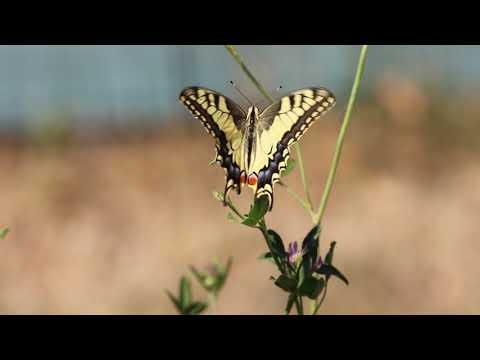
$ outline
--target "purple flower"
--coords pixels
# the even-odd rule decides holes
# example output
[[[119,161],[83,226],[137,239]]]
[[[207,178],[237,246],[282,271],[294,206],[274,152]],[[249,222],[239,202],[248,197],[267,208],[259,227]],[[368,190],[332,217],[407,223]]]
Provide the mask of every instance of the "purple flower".
[[[300,257],[303,256],[304,251],[302,250],[299,251],[297,242],[295,240],[294,242],[289,244],[288,247],[288,261],[291,265],[295,265]]]

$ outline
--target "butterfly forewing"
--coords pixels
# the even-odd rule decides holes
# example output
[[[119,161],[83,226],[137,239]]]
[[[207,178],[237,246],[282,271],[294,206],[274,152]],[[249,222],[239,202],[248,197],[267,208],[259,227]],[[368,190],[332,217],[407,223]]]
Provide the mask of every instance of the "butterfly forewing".
[[[240,175],[241,171],[239,166],[234,159],[234,151],[239,150],[242,140],[243,129],[245,125],[245,114],[242,108],[226,97],[210,89],[199,87],[186,87],[180,94],[180,100],[187,108],[191,112],[193,116],[201,121],[205,128],[216,140],[216,146],[217,154],[216,159],[225,170],[227,177],[225,191],[225,198],[229,189],[234,188],[240,193]]]

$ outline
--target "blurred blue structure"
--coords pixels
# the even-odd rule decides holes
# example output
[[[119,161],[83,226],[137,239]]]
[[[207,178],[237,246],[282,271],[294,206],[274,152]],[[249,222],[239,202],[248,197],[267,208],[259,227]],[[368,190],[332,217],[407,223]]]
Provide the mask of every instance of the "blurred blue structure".
[[[261,100],[260,96],[222,46],[125,46],[111,45],[89,46],[66,45],[62,46],[9,46],[0,46],[0,130],[21,129],[41,124],[46,118],[60,115],[73,119],[75,126],[92,125],[121,126],[139,118],[156,118],[160,123],[177,114],[185,114],[177,99],[179,91],[187,85],[202,85],[220,91],[242,103],[228,82],[233,79],[254,101]],[[242,55],[255,73],[266,86],[273,89],[280,85],[287,91],[310,85],[319,85],[331,88],[339,98],[348,94],[356,64],[359,46],[239,46]],[[369,54],[363,90],[371,89],[377,78],[386,70],[395,70],[418,80],[435,81],[444,86],[475,86],[480,77],[480,48],[472,46],[371,46]]]

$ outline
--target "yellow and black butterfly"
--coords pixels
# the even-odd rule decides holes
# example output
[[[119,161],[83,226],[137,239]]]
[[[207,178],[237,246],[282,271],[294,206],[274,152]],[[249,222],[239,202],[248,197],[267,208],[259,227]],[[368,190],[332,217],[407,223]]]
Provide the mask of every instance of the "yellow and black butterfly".
[[[201,87],[187,87],[180,94],[180,100],[194,116],[200,120],[206,129],[216,140],[216,160],[226,171],[225,200],[229,189],[236,189],[239,195],[245,183],[254,190],[256,199],[267,195],[270,211],[273,206],[273,186],[280,178],[281,173],[286,167],[287,161],[290,155],[289,149],[309,128],[313,122],[331,109],[335,104],[335,96],[326,88],[313,87],[295,91],[273,103],[260,112],[256,106],[249,107],[246,115],[241,107],[230,99],[212,90]]]

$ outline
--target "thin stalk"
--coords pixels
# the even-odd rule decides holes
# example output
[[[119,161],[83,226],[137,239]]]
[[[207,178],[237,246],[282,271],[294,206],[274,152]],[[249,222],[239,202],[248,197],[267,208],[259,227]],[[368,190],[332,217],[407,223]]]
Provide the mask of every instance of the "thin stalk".
[[[312,311],[312,315],[316,315],[318,311],[323,303],[326,297],[328,286],[328,281],[325,285],[325,286],[322,297],[320,301],[316,306],[313,312]],[[316,304],[316,299],[315,302]]]
[[[286,191],[295,198],[302,207],[309,212],[312,216],[315,215],[311,210],[311,209],[307,201],[305,200],[292,189],[286,184],[280,181],[279,180],[279,185],[285,188]]]
[[[240,66],[244,72],[254,84],[261,93],[268,99],[271,104],[275,101],[264,87],[254,76],[248,68],[244,62],[235,46],[236,45],[225,45],[225,48]]]
[[[304,315],[303,305],[303,301],[301,296],[298,296],[295,301],[296,308],[298,316],[299,315]]]
[[[208,294],[210,305],[211,313],[212,315],[216,315],[217,313],[217,299],[215,295],[211,293]]]
[[[309,312],[312,316],[315,312],[315,311],[317,304],[317,300],[315,299],[316,300],[311,300],[309,304],[310,304],[309,311]]]
[[[261,232],[265,239],[267,247],[268,248],[270,253],[272,254],[275,252],[274,251],[271,247],[268,240],[268,229],[264,218],[263,218],[258,222],[258,226],[256,226]],[[281,264],[279,263],[275,257],[273,257],[274,260],[278,269],[283,273]]]
[[[227,198],[225,202],[226,202],[227,206],[239,217],[242,221],[246,219],[245,218],[236,208],[233,203],[230,199],[231,198]],[[223,196],[225,196],[224,194]]]
[[[352,110],[355,103],[357,92],[360,84],[364,69],[368,46],[363,44],[360,54],[356,73],[351,92],[347,107],[337,141],[334,155],[325,187],[316,217],[316,224],[320,224],[323,218],[326,207],[331,191],[336,174],[342,150],[347,129],[349,127]]]
[[[297,155],[297,160],[300,173],[306,199],[310,212],[313,208],[313,204],[311,199],[304,167],[303,159],[300,147],[298,143],[295,144],[295,148]]]

